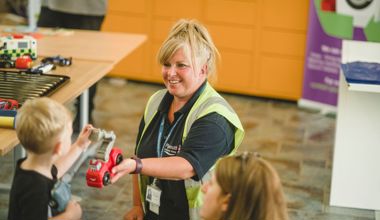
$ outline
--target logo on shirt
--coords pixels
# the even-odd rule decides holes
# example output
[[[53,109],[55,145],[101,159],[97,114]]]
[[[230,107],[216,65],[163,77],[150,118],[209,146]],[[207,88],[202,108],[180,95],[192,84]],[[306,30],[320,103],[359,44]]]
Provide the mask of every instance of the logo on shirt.
[[[180,151],[181,147],[181,145],[175,146],[173,146],[167,143],[165,146],[164,151],[165,154],[169,156],[173,156],[177,155]]]

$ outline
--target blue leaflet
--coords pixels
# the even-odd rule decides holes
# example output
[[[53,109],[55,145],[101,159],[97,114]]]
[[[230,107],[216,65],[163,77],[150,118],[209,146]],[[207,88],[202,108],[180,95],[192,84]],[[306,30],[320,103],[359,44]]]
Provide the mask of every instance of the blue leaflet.
[[[347,64],[341,64],[342,69],[347,82],[350,83],[371,84],[380,84],[380,63],[368,62],[354,61],[356,62],[345,63]]]

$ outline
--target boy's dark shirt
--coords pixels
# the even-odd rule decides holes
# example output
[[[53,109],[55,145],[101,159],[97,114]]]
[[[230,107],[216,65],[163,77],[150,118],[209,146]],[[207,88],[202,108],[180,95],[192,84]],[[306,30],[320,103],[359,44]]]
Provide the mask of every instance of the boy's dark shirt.
[[[48,219],[48,206],[50,198],[50,192],[55,183],[54,180],[50,179],[43,175],[37,172],[29,170],[23,170],[21,167],[22,162],[27,158],[23,158],[18,161],[10,193],[8,220],[22,220],[26,219],[31,220],[41,220]],[[53,164],[51,171],[53,176],[57,174],[57,169]],[[53,210],[53,216],[57,214]]]

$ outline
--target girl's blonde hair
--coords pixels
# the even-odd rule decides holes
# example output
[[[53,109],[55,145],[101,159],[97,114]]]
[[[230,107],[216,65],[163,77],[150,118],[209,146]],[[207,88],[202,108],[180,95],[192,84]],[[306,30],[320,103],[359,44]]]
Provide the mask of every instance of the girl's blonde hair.
[[[242,220],[287,220],[288,218],[286,204],[279,176],[273,167],[268,162],[252,153],[246,152],[239,155],[226,157],[222,158],[217,164],[215,172],[216,180],[220,186],[224,194],[230,194],[230,198],[227,211],[224,214],[223,220],[233,220],[237,219]]]
[[[208,70],[207,77],[211,82],[216,81],[216,71],[217,59],[221,57],[212,40],[211,36],[206,28],[196,20],[189,20],[181,19],[173,26],[167,38],[163,43],[161,47],[158,52],[157,58],[159,63],[162,65],[168,61],[174,54],[177,50],[183,48],[187,56],[191,58],[192,65],[196,69],[205,64],[207,64]]]
[[[16,119],[16,131],[18,139],[25,149],[36,154],[43,154],[53,149],[54,145],[57,143],[59,136],[63,133],[66,128],[67,130],[70,122],[71,125],[72,119],[70,112],[61,104],[49,98],[44,97],[42,98],[35,98],[26,101],[18,111]]]

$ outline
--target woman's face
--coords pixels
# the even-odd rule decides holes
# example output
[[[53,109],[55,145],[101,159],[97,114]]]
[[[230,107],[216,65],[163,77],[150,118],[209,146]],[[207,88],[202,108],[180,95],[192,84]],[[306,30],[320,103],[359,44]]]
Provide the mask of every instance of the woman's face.
[[[205,220],[218,220],[222,218],[222,214],[227,210],[228,204],[229,195],[228,194],[226,195],[222,193],[222,190],[220,186],[216,180],[215,175],[213,175],[210,181],[206,182],[202,187],[202,192],[204,193],[203,200],[204,203],[200,211],[200,213],[201,217]]]
[[[188,57],[183,48],[179,48],[173,55],[162,67],[162,74],[165,85],[171,95],[180,100],[188,101],[195,92],[201,85],[206,79],[207,75],[207,66],[202,64],[201,68],[195,68],[192,63],[190,57]]]

